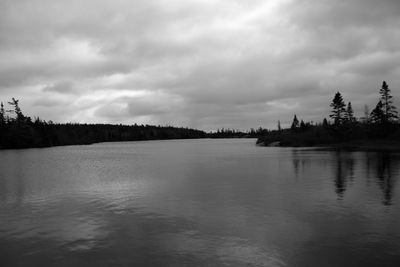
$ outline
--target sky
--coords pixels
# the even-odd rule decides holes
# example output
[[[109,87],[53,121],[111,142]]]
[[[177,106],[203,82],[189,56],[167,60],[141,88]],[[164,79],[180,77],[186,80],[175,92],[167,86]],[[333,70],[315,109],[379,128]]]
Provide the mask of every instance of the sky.
[[[130,0],[0,0],[0,101],[7,102],[12,97],[19,99],[22,111],[27,115],[57,122],[71,122],[173,125],[210,130],[221,128],[245,129],[260,127],[275,128],[279,119],[283,127],[290,124],[295,113],[300,119],[317,122],[330,115],[329,105],[338,90],[346,102],[351,101],[356,116],[363,117],[365,104],[372,110],[379,98],[378,91],[384,79],[389,85],[396,104],[400,104],[400,0],[250,0],[148,0],[144,1]]]

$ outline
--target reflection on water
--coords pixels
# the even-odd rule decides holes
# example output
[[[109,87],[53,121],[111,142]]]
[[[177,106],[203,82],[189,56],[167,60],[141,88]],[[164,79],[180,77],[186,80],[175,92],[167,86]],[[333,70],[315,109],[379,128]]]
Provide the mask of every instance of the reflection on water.
[[[388,152],[361,152],[339,151],[331,151],[329,153],[332,159],[327,158],[326,162],[322,162],[322,165],[330,164],[332,168],[331,172],[333,176],[334,189],[339,199],[342,199],[349,183],[353,183],[355,164],[360,164],[360,166],[355,166],[366,172],[364,173],[368,180],[374,179],[379,186],[382,192],[382,203],[385,205],[391,205],[393,195],[394,183],[396,182],[399,175],[400,163],[400,156],[398,153]],[[300,169],[304,170],[310,163],[310,158],[304,156],[305,152],[310,153],[310,151],[296,149],[292,151],[292,160],[294,172],[296,177],[299,176]],[[320,163],[317,164],[321,165],[322,160],[319,159]],[[311,166],[311,168],[315,168],[315,166]],[[363,179],[362,174],[360,178]]]
[[[335,191],[338,196],[340,200],[343,196],[346,189],[347,183],[351,181],[353,177],[354,173],[354,159],[351,153],[352,152],[345,153],[338,151],[332,153],[335,158],[335,162],[336,166],[334,182],[335,186]]]
[[[395,181],[396,173],[398,173],[399,164],[399,160],[391,157],[390,153],[380,153],[377,155],[376,166],[376,172],[377,182],[382,190],[383,196],[383,205],[390,205],[392,200],[393,188]]]
[[[0,261],[2,266],[132,266],[398,266],[400,255],[400,213],[397,180],[400,175],[400,155],[396,153],[325,151],[302,149],[256,147],[253,140],[184,140],[99,144],[88,146],[59,147],[46,149],[12,150],[0,151]]]

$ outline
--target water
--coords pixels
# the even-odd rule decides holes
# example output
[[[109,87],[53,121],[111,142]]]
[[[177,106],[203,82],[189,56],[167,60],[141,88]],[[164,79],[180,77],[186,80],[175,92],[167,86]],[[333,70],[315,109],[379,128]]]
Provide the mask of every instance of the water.
[[[321,151],[304,149],[255,147],[255,139],[195,140],[107,143],[84,146],[75,146],[38,149],[0,151],[0,266],[400,266],[400,201],[399,196],[400,154],[390,153]]]

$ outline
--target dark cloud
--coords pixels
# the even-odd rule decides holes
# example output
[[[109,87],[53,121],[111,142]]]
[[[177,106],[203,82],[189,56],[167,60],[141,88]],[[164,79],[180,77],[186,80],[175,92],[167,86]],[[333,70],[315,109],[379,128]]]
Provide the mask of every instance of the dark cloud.
[[[33,106],[46,107],[58,107],[62,106],[65,107],[65,106],[70,104],[68,100],[58,98],[54,98],[44,98],[37,100],[33,103]]]
[[[64,82],[57,83],[52,85],[48,85],[43,88],[42,91],[45,92],[54,92],[67,94],[72,93],[74,93],[74,90],[73,83],[68,81],[64,81]]]
[[[207,129],[222,127],[243,128],[262,126],[275,127],[277,119],[290,122],[294,113],[305,119],[317,121],[329,115],[329,101],[339,89],[348,101],[352,101],[356,113],[361,116],[364,104],[373,106],[378,96],[377,91],[383,79],[387,80],[396,98],[400,84],[398,61],[400,57],[400,2],[396,0],[313,1],[309,0],[231,1],[226,0],[214,1],[167,1],[89,0],[85,1],[23,0],[19,1],[3,0],[0,5],[0,92],[3,101],[13,96],[19,96],[26,112],[53,120],[98,122],[179,124]],[[67,111],[57,108],[67,102],[69,107]]]
[[[397,16],[400,11],[400,3],[395,0],[384,0],[379,2],[372,0],[361,0],[339,1],[322,0],[317,2],[310,0],[297,0],[289,3],[286,9],[290,15],[290,20],[297,25],[300,25],[308,29],[318,31],[326,29],[338,30],[355,27],[364,28],[377,28],[391,24],[395,26],[399,23]]]

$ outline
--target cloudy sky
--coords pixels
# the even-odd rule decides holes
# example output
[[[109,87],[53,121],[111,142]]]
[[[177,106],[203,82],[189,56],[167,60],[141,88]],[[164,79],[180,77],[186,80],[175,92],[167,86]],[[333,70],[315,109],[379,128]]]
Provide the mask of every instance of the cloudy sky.
[[[260,126],[274,128],[278,119],[285,125],[291,122],[294,113],[306,120],[320,121],[329,115],[329,104],[338,89],[347,101],[351,101],[358,117],[362,116],[365,103],[372,109],[378,100],[378,90],[384,79],[388,82],[394,96],[400,99],[400,0],[251,0],[107,0],[0,0],[0,100],[5,102],[12,97],[20,99],[22,110],[28,115],[59,122],[87,122],[168,124],[211,130],[222,127],[241,129]]]

